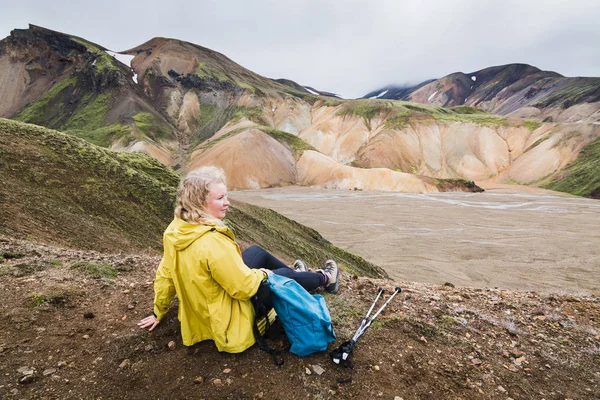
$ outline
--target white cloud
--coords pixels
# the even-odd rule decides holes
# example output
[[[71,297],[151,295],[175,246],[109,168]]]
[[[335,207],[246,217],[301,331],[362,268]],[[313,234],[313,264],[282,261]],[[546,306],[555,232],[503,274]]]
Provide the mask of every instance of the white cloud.
[[[13,28],[26,28],[29,23],[80,36],[114,50],[126,50],[157,36],[170,37],[188,41],[220,52],[249,69],[267,77],[291,79],[301,84],[355,98],[391,83],[414,83],[460,71],[468,73],[490,66],[519,62],[558,72],[567,76],[600,76],[600,30],[597,23],[600,13],[597,0],[573,0],[569,2],[550,0],[509,1],[443,0],[400,1],[392,0],[318,0],[292,1],[266,0],[249,2],[244,0],[201,1],[182,4],[152,0],[127,2],[111,0],[89,4],[60,0],[53,1],[29,0],[3,6],[0,18],[0,36],[5,37]]]

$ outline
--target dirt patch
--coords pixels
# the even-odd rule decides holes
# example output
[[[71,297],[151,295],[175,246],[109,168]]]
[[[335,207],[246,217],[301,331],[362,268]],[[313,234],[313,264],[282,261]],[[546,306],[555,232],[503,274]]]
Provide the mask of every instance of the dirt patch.
[[[192,348],[185,348],[181,342],[175,306],[154,334],[139,330],[135,322],[150,312],[153,295],[152,280],[159,258],[125,254],[117,255],[44,246],[3,237],[0,241],[0,250],[24,256],[5,260],[0,266],[3,272],[17,263],[43,265],[22,276],[0,274],[0,293],[3,299],[0,312],[0,398],[147,398],[149,392],[156,399],[203,398],[226,398],[271,399],[304,398],[317,399],[342,398],[499,399],[514,398],[578,399],[595,398],[600,394],[600,298],[565,295],[549,295],[493,289],[457,289],[447,286],[399,283],[405,289],[388,307],[359,341],[353,354],[354,370],[345,369],[332,365],[326,352],[302,358],[287,353],[282,369],[273,365],[269,356],[255,346],[241,354],[218,353],[212,342],[204,342]],[[397,282],[353,277],[344,273],[339,295],[325,295],[331,311],[338,339],[332,348],[351,336],[374,298],[378,287],[384,287],[388,296]],[[119,272],[116,278],[93,278],[85,269],[71,267],[81,261],[110,265]],[[32,303],[32,293],[46,293],[62,289],[61,300]],[[326,370],[319,376],[317,365]],[[352,380],[338,384],[338,378]]]

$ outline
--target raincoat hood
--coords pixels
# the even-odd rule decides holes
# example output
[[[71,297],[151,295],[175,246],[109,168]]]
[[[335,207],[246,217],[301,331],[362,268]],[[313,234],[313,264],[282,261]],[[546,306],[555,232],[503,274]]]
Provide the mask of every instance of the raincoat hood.
[[[234,238],[230,230],[225,226],[219,226],[216,224],[200,224],[187,222],[177,217],[175,217],[173,221],[166,230],[164,236],[164,240],[169,242],[174,247],[176,251],[181,251],[187,248],[196,240],[208,232],[213,231],[217,231],[228,236],[233,240]]]

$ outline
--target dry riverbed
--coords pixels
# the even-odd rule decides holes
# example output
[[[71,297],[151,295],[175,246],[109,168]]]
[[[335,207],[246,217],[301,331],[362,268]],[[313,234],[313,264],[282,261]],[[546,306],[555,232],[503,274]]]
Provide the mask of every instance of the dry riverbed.
[[[554,192],[506,187],[491,188],[483,193],[452,193],[418,194],[330,190],[301,187],[282,188],[231,192],[232,198],[272,209],[300,223],[314,228],[334,244],[381,266],[396,280],[441,284],[448,282],[458,286],[479,287],[496,287],[508,289],[597,294],[600,283],[600,233],[597,228],[600,217],[600,202],[591,199],[570,197]]]

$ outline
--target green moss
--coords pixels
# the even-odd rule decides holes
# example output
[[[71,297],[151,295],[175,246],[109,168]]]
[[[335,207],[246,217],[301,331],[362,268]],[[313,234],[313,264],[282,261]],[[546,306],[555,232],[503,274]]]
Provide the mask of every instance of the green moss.
[[[137,152],[119,152],[114,155],[122,164],[129,167],[132,171],[127,170],[129,174],[144,174],[154,179],[167,187],[176,187],[179,183],[179,176],[172,172],[166,173],[164,165],[154,158],[146,154]]]
[[[355,101],[348,101],[341,105],[337,115],[344,116],[352,115],[362,117],[370,130],[370,120],[379,114],[383,117],[385,126],[391,129],[402,129],[408,125],[414,118],[423,118],[424,115],[440,121],[444,121],[464,123],[473,123],[482,126],[488,126],[493,127],[510,125],[507,118],[487,113],[487,112],[470,107],[457,108],[457,112],[451,109],[424,104],[418,104],[402,101],[366,100],[359,100]]]
[[[33,292],[28,295],[28,305],[32,307],[37,307],[41,305],[46,303],[54,305],[63,305],[67,303],[75,297],[81,296],[83,293],[79,290],[74,288],[68,287],[56,287],[54,288],[49,288],[43,292]]]
[[[532,133],[534,131],[544,124],[540,122],[533,120],[524,120],[523,123]]]
[[[478,114],[487,114],[487,112],[481,109],[475,107],[465,106],[457,106],[455,107],[451,107],[450,109],[457,114],[467,115]]]
[[[570,193],[576,195],[596,198],[600,198],[600,136],[584,147],[577,158],[563,169],[553,180],[544,187],[548,189]]]
[[[371,129],[370,122],[376,116],[389,113],[391,108],[388,102],[373,100],[356,100],[358,101],[347,102],[341,105],[339,110],[336,115],[344,117],[349,116],[354,116],[361,117],[369,130]]]
[[[69,130],[68,133],[83,139],[98,146],[107,147],[111,146],[116,141],[125,137],[131,133],[131,127],[118,124],[111,124],[113,125],[104,126],[96,129],[88,130]]]
[[[565,86],[560,89],[541,99],[531,106],[541,108],[552,107],[559,107],[564,109],[583,102],[593,102],[600,101],[600,78],[577,78],[579,79],[574,79]]]
[[[101,263],[97,263],[86,261],[78,261],[73,264],[72,268],[83,271],[95,278],[99,278],[114,279],[118,276],[119,271],[113,267],[109,264]]]
[[[166,139],[170,137],[172,132],[170,126],[164,121],[160,119],[156,116],[152,114],[144,112],[140,112],[133,116],[134,121],[136,130],[151,138],[155,140]]]
[[[54,126],[60,123],[64,116],[61,112],[69,98],[77,83],[77,78],[72,76],[56,83],[38,99],[26,106],[13,116],[13,119],[24,122]]]
[[[0,189],[0,217],[7,218],[13,212],[17,212],[11,204],[19,200],[19,214],[31,216],[27,225],[0,224],[0,233],[7,234],[12,231],[43,229],[49,237],[64,244],[80,246],[86,248],[100,246],[114,247],[112,242],[134,247],[138,245],[145,249],[149,246],[160,247],[162,232],[172,217],[175,191],[179,177],[155,161],[138,154],[115,152],[95,146],[73,136],[36,126],[0,118],[0,151],[4,154],[0,169],[4,184]],[[130,238],[124,242],[123,237]]]
[[[264,124],[263,117],[263,111],[259,108],[237,107],[233,114],[232,121],[234,123],[239,122],[243,117],[253,122],[260,124]]]
[[[104,50],[92,43],[80,38],[72,36],[71,39],[80,44],[84,46],[92,53],[96,56],[94,64],[98,71],[105,73],[111,71],[120,71],[122,67],[117,63],[119,63],[114,57],[110,55]]]
[[[215,115],[216,107],[215,105],[207,103],[200,103],[199,110],[200,108],[200,120],[198,121],[198,125],[199,127],[203,127],[210,123],[213,119]]]
[[[272,137],[278,141],[282,143],[286,143],[295,151],[299,153],[305,150],[317,150],[306,142],[295,135],[273,128],[265,126],[260,126],[256,128]]]
[[[112,106],[112,95],[110,91],[106,91],[99,94],[91,93],[84,97],[80,102],[75,113],[67,120],[63,127],[66,130],[96,129],[101,126],[106,114],[109,112]]]
[[[236,83],[236,81],[228,76],[228,75],[222,68],[219,64],[209,64],[199,61],[194,74],[202,78],[212,78],[220,82],[227,82]]]
[[[410,116],[411,114],[409,110],[405,108],[401,108],[403,109],[396,110],[385,120],[384,125],[387,128],[397,130],[401,130],[407,126],[410,122]]]

